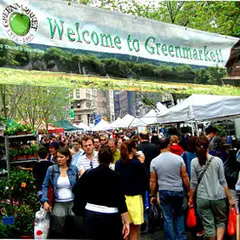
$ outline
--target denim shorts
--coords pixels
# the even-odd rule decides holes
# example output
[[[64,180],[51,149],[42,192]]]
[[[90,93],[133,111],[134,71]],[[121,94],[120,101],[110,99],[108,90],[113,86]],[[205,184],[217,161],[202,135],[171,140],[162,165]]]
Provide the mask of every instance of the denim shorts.
[[[197,198],[197,207],[200,213],[205,232],[205,236],[208,237],[216,236],[216,228],[224,228],[226,227],[227,219],[227,208],[226,199],[214,200],[210,200],[199,198]]]

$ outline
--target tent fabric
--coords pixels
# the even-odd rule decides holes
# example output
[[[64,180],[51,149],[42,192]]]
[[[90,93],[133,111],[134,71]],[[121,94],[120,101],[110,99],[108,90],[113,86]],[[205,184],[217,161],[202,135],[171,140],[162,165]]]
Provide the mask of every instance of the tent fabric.
[[[120,119],[117,125],[115,126],[119,128],[138,127],[145,126],[147,125],[147,124],[138,118],[136,118],[133,116],[129,114],[125,115],[121,120]]]
[[[78,123],[80,124],[73,124],[73,126],[78,128],[81,129],[85,130],[86,131],[90,130],[90,127],[87,125],[83,123]]]
[[[210,120],[223,118],[228,117],[235,117],[240,116],[240,97],[234,96],[224,96],[212,95],[195,94],[182,101],[182,102],[171,108],[165,113],[159,115],[157,119],[159,123],[170,123],[190,121],[192,120],[197,121]]]
[[[57,127],[64,128],[65,131],[79,131],[80,129],[76,127],[74,127],[71,123],[66,120],[61,120],[53,124]]]
[[[153,109],[151,110],[141,118],[141,121],[145,122],[148,125],[153,124],[158,122],[157,117],[160,114],[165,114],[168,110],[164,105],[159,102],[156,104],[156,108],[155,110]]]
[[[111,125],[106,121],[102,119],[101,120],[101,121],[92,128],[92,131],[103,131],[111,129]]]
[[[119,123],[120,124],[122,119],[119,117],[115,120],[115,121],[111,123],[111,128],[114,128],[112,129],[118,128]]]

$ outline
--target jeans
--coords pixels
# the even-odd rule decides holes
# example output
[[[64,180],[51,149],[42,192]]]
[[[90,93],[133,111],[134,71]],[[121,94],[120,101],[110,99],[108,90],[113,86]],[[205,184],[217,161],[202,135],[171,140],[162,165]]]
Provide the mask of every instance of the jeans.
[[[162,212],[164,220],[164,229],[165,239],[168,240],[187,240],[187,238],[185,234],[184,219],[183,210],[183,199],[184,195],[183,191],[178,192],[178,191],[159,190],[160,198],[160,205]]]

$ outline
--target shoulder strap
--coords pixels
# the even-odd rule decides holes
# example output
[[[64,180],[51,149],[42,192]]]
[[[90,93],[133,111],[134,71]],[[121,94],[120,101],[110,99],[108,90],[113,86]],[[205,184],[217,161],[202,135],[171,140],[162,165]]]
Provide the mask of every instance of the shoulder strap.
[[[55,168],[54,170],[54,165],[52,165],[52,182],[54,179],[54,174]]]
[[[211,162],[214,157],[213,155],[209,160],[208,162],[207,160],[207,163],[205,167],[201,173],[198,178],[198,186],[201,182],[203,177],[209,166]]]

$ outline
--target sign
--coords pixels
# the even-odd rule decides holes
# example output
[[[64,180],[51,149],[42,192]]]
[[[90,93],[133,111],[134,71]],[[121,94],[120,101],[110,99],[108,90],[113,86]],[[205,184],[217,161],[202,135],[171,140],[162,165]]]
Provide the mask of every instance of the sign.
[[[43,52],[48,48],[53,47],[58,47],[70,52],[87,54],[88,53],[95,53],[102,57],[105,56],[136,61],[142,59],[157,62],[165,62],[175,64],[184,64],[213,67],[215,66],[224,67],[230,57],[231,49],[238,41],[238,38],[229,37],[211,33],[194,30],[174,25],[128,15],[125,15],[114,12],[81,5],[74,5],[68,6],[67,1],[59,1],[31,0],[27,1],[5,0],[0,0],[1,27],[0,32],[1,40],[6,39],[10,41],[1,41],[0,49],[4,50]],[[27,44],[30,48],[22,47]]]

